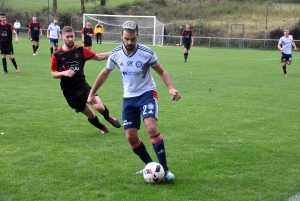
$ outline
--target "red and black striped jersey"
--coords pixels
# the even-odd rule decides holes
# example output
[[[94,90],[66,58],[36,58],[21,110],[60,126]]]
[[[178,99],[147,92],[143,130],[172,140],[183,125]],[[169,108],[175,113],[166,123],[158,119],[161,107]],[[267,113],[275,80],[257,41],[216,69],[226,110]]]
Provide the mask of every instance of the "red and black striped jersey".
[[[184,41],[191,41],[191,39],[194,35],[193,31],[189,29],[189,30],[184,29],[181,34],[183,38]]]
[[[56,71],[60,72],[68,70],[73,70],[75,73],[73,77],[62,77],[61,80],[60,85],[61,83],[61,89],[65,92],[70,94],[74,92],[76,93],[76,90],[78,90],[86,84],[86,82],[84,72],[85,61],[90,59],[95,56],[96,53],[92,52],[92,51],[85,47],[79,46],[74,46],[71,50],[65,51],[62,47],[53,53],[51,63],[51,68],[52,72]]]
[[[14,29],[13,25],[7,22],[8,23],[2,24],[0,22],[0,39],[1,43],[3,41],[12,41],[12,34]]]
[[[40,32],[40,30],[42,27],[40,23],[41,22],[34,22],[36,23],[32,22],[28,25],[28,27],[31,31],[31,36],[39,36]]]

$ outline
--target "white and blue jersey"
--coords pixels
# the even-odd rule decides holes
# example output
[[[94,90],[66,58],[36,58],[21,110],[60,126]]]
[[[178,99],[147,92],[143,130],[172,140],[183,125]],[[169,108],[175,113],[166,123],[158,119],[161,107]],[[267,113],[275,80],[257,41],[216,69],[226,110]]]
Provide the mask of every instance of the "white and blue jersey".
[[[123,49],[123,45],[120,46],[114,49],[108,59],[106,66],[107,69],[111,71],[117,66],[119,69],[122,77],[124,88],[124,92],[123,97],[134,97],[139,96],[147,91],[156,90],[156,85],[151,74],[150,69],[158,67],[160,65],[157,57],[155,53],[149,48],[140,44],[137,44],[136,52],[131,55],[127,55]]]
[[[51,39],[58,39],[59,37],[60,28],[59,26],[52,23],[48,26],[48,29],[50,33],[49,35]]]
[[[53,46],[58,46],[58,40],[59,36],[60,28],[59,26],[52,23],[48,26],[50,41],[49,39],[49,43],[55,45]]]
[[[282,45],[283,51],[283,53],[287,54],[291,54],[292,53],[292,49],[293,37],[294,36],[290,35],[287,37],[283,36],[279,39],[279,43],[277,44]]]
[[[119,68],[122,78],[124,87],[122,116],[123,122],[123,126],[125,130],[129,128],[135,128],[139,129],[141,122],[140,117],[142,116],[143,119],[150,117],[158,118],[158,99],[156,91],[156,85],[150,72],[151,68],[156,68],[160,66],[156,54],[149,48],[143,45],[137,44],[137,48],[135,52],[131,55],[127,55],[123,49],[123,45],[120,46],[114,49],[108,59],[107,63],[106,68],[111,71],[117,66]]]

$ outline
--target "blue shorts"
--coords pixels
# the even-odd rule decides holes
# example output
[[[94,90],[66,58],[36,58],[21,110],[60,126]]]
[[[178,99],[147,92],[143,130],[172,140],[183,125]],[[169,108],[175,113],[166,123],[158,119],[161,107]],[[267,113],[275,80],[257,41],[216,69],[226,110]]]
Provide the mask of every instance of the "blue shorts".
[[[292,60],[292,54],[288,54],[282,53],[281,58],[281,62],[290,62],[291,64]]]
[[[57,47],[58,45],[58,39],[49,38],[51,39],[49,41],[50,45],[53,45]]]
[[[122,115],[124,131],[125,130],[129,128],[135,128],[140,129],[141,119],[141,115],[143,119],[144,119],[148,117],[153,117],[157,119],[158,119],[158,99],[156,91],[148,91],[141,95],[136,97],[127,98],[123,98],[123,106]]]

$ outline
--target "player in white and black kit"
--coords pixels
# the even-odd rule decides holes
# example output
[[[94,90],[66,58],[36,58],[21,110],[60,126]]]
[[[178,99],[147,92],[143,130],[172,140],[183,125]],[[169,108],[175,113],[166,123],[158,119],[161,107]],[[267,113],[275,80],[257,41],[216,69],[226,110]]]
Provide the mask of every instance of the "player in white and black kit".
[[[169,93],[173,95],[173,100],[178,100],[181,98],[181,94],[174,88],[170,77],[160,64],[156,55],[151,49],[143,45],[137,43],[138,35],[138,25],[132,21],[126,21],[122,26],[121,37],[123,41],[123,45],[115,48],[109,57],[105,68],[101,71],[92,88],[89,95],[88,102],[92,104],[97,104],[96,98],[94,95],[99,88],[105,81],[108,77],[111,71],[117,66],[120,71],[122,77],[124,89],[123,100],[123,107],[122,114],[124,130],[126,131],[126,137],[134,153],[146,164],[153,161],[146,149],[144,144],[138,135],[138,130],[140,129],[141,119],[141,114],[144,121],[147,131],[152,143],[155,152],[159,162],[163,167],[165,171],[165,179],[170,180],[176,178],[170,171],[167,165],[166,155],[163,137],[159,130],[157,125],[158,115],[158,96],[156,90],[156,85],[151,74],[151,69],[153,69],[161,78],[169,90]],[[142,170],[135,173],[138,174],[142,174]]]
[[[53,51],[53,45],[55,48],[55,52],[58,48],[58,43],[60,38],[61,39],[60,27],[57,25],[58,21],[57,19],[54,19],[52,23],[48,26],[47,33],[47,37],[49,41],[50,45],[50,52],[52,57]]]
[[[293,36],[291,35],[289,35],[289,28],[284,28],[284,36],[283,36],[279,39],[278,48],[281,52],[281,60],[283,71],[285,76],[289,76],[288,75],[286,68],[286,64],[290,65],[292,61],[292,45],[294,48],[294,50],[297,50],[297,48],[293,39]]]

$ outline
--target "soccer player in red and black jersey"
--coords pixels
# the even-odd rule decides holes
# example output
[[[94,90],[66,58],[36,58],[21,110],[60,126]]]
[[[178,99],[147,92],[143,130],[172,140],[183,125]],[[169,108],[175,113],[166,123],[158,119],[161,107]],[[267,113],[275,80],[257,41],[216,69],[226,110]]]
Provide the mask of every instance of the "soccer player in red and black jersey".
[[[190,46],[193,46],[194,42],[194,34],[192,30],[190,29],[190,25],[188,24],[186,24],[186,28],[182,31],[181,35],[181,39],[180,44],[181,46],[183,43],[184,49],[184,62],[188,61],[187,60],[188,54],[188,52],[190,48]]]
[[[91,49],[92,43],[92,36],[94,35],[94,31],[93,28],[92,28],[89,20],[86,21],[86,26],[82,28],[82,42],[84,43],[84,47],[88,47],[86,48]]]
[[[33,56],[36,56],[38,54],[37,50],[39,47],[39,39],[42,35],[42,27],[40,23],[41,22],[38,22],[36,17],[32,17],[32,22],[29,23],[28,28],[28,39],[31,39],[33,52]]]
[[[15,36],[15,42],[18,43],[18,36],[12,24],[11,24],[6,21],[6,17],[5,13],[0,13],[0,21],[1,19],[0,28],[0,49],[2,56],[2,63],[4,71],[2,74],[7,74],[8,72],[7,67],[6,54],[8,54],[10,59],[12,62],[14,66],[17,73],[19,72],[19,69],[16,63],[14,56],[14,52],[12,42],[12,34],[16,35]]]
[[[100,122],[98,118],[95,114],[93,110],[87,105],[87,99],[91,88],[85,79],[84,70],[84,66],[86,61],[91,59],[98,60],[102,60],[107,59],[110,52],[103,53],[97,54],[91,51],[87,48],[82,46],[74,46],[75,34],[73,28],[69,26],[65,26],[62,30],[62,38],[64,42],[63,46],[53,53],[51,62],[52,78],[60,78],[61,80],[60,84],[65,98],[68,102],[69,106],[77,112],[81,112],[88,117],[88,121],[97,128],[104,134],[108,134],[109,132],[108,128]],[[120,122],[109,114],[109,111],[105,105],[100,100],[99,96],[97,96],[97,103],[93,105],[94,109],[101,113],[107,121],[117,128],[121,128]]]

